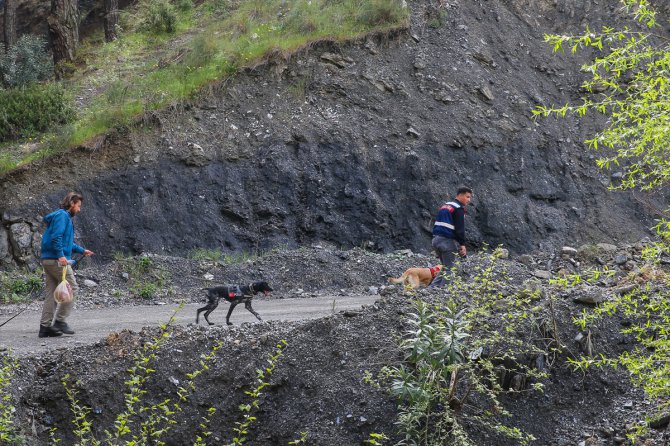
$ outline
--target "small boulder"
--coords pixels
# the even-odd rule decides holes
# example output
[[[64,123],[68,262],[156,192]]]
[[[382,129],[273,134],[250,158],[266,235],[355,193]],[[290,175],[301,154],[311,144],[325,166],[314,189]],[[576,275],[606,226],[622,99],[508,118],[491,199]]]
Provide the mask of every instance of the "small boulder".
[[[605,297],[604,293],[600,290],[593,288],[582,290],[577,296],[573,297],[573,301],[577,303],[592,304],[598,304],[605,301]]]
[[[550,271],[542,270],[535,270],[532,275],[538,278],[548,280],[552,278],[552,274]]]
[[[90,288],[94,288],[98,286],[98,285],[99,284],[94,281],[89,279],[85,279],[82,284],[83,284],[84,287]]]
[[[567,246],[563,246],[561,249],[561,254],[564,256],[569,257],[573,257],[577,255],[578,254],[578,250],[572,247]]]
[[[533,259],[532,256],[527,254],[522,254],[524,255],[519,256],[518,261],[523,264],[527,266],[529,266],[533,263]]]

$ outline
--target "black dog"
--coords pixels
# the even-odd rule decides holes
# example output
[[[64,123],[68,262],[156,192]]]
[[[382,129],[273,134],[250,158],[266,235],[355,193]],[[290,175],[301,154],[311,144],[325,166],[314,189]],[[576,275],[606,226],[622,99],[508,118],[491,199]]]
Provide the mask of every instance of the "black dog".
[[[209,325],[215,324],[210,322],[208,318],[209,314],[216,309],[222,297],[231,304],[226,317],[226,321],[228,325],[232,325],[229,319],[235,307],[240,303],[244,302],[245,308],[253,314],[258,320],[262,320],[258,313],[251,308],[251,302],[255,294],[262,292],[266,295],[272,290],[266,281],[260,281],[244,286],[230,285],[218,286],[210,288],[206,288],[208,302],[204,307],[197,309],[196,320],[197,325],[199,322],[199,314],[205,310],[204,317]]]

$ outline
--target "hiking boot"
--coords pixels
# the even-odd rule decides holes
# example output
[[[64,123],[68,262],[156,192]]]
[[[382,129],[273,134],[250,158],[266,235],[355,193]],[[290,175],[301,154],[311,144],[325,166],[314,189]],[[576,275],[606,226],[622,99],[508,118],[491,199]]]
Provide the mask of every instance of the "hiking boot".
[[[53,328],[57,330],[63,332],[61,333],[66,334],[70,335],[75,333],[75,331],[70,328],[66,322],[62,321],[55,321],[53,325]]]
[[[56,337],[60,336],[64,333],[63,332],[53,327],[45,326],[40,326],[40,328],[38,336],[39,338],[50,337]]]

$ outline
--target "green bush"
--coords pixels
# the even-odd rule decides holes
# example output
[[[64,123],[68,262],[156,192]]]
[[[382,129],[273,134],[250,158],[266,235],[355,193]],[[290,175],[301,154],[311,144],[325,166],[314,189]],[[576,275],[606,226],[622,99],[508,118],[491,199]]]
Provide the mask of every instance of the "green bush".
[[[370,0],[362,5],[360,10],[355,19],[360,25],[373,27],[400,22],[406,14],[406,10],[403,6],[401,1],[377,0]]]
[[[144,4],[142,9],[143,21],[143,30],[159,34],[164,33],[173,34],[176,30],[177,18],[177,10],[173,4],[168,0],[147,0]]]
[[[67,123],[74,119],[75,113],[69,97],[61,86],[54,84],[38,84],[32,86],[0,91],[0,141],[23,137],[28,137],[47,130],[54,125]]]
[[[11,303],[22,302],[30,299],[34,293],[36,293],[42,290],[42,280],[40,276],[36,274],[31,274],[26,276],[22,275],[17,277],[9,275],[4,275],[0,277],[0,303]]]
[[[54,73],[53,61],[46,49],[46,43],[42,38],[32,35],[23,35],[7,53],[0,52],[0,81],[4,87],[16,87],[29,85],[41,81],[47,80],[52,78]]]

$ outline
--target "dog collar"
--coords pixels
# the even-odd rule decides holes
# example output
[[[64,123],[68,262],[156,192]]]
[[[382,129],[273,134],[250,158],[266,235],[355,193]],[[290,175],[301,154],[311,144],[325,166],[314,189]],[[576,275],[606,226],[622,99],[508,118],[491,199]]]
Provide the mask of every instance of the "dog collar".
[[[441,269],[441,265],[439,265],[429,268],[431,274],[431,278],[433,278],[434,279]]]

